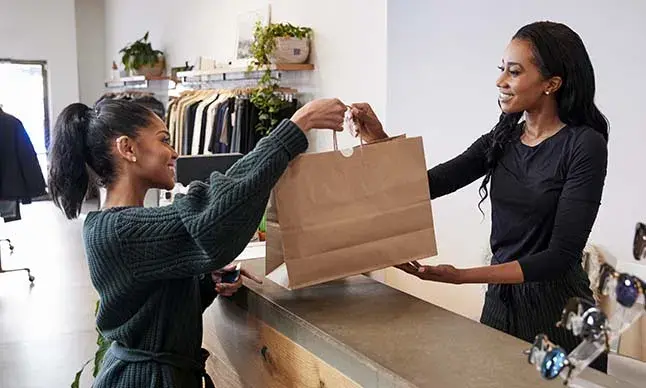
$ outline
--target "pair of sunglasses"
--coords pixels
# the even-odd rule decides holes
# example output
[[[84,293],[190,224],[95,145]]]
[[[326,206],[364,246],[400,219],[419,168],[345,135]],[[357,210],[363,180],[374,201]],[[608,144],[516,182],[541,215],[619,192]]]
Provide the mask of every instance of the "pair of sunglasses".
[[[616,283],[615,289],[616,299],[619,304],[627,308],[631,308],[636,302],[640,295],[645,295],[646,283],[637,277],[626,273],[619,273],[610,264],[604,263],[600,266],[599,294],[608,295],[609,289],[613,279]]]
[[[531,348],[527,351],[529,363],[537,366],[542,377],[547,380],[552,380],[558,377],[565,368],[569,368],[566,380],[567,382],[575,366],[569,360],[567,354],[564,349],[552,343],[545,334],[537,334]]]
[[[639,222],[637,222],[633,245],[633,255],[636,260],[642,260],[642,259],[646,260],[646,224]]]
[[[609,349],[608,326],[608,319],[605,313],[592,301],[587,299],[576,297],[571,297],[562,311],[561,320],[555,325],[572,331],[574,335],[579,336],[586,340],[596,342],[604,339],[606,349]]]

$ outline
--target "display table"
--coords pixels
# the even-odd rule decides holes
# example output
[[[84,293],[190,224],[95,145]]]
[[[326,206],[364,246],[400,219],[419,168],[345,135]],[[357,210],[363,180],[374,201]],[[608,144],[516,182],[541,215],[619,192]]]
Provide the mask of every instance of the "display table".
[[[346,279],[295,291],[287,290],[267,279],[259,286],[245,278],[245,286],[233,298],[218,298],[204,314],[204,345],[211,353],[207,368],[216,385],[229,388],[240,387],[378,387],[562,387],[562,380],[550,381],[542,380],[523,352],[529,345],[522,341],[389,287],[365,276],[357,276]],[[576,385],[584,387],[631,387],[626,383],[589,369],[583,373]],[[243,267],[259,275],[264,274],[264,259],[243,261]]]

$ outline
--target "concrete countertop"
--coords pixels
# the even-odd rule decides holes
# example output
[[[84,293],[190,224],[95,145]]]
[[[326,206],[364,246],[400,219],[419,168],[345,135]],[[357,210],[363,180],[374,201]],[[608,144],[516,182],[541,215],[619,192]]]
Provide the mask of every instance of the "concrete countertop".
[[[230,299],[223,299],[218,303],[233,303],[269,325],[363,386],[370,387],[562,387],[562,380],[548,381],[541,379],[534,366],[528,364],[523,351],[530,346],[523,341],[389,287],[365,276],[356,276],[291,292],[266,278],[261,286],[245,279],[245,287]],[[587,368],[575,385],[582,387],[631,387],[626,383]],[[264,259],[243,261],[243,267],[259,275],[264,275]]]

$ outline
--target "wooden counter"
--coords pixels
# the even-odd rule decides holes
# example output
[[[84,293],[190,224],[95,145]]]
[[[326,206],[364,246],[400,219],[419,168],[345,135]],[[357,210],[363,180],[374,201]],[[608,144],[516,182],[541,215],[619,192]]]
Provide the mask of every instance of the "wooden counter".
[[[347,279],[295,291],[286,290],[267,279],[260,286],[246,280],[243,288],[233,298],[218,298],[204,314],[205,347],[212,353],[207,369],[218,387],[234,388],[239,387],[371,387],[380,388],[403,387],[562,387],[562,380],[544,381],[522,353],[529,345],[525,342],[389,287],[367,277],[356,276]],[[588,368],[577,382],[580,387],[631,387],[626,383]],[[264,260],[244,261],[243,266],[260,275],[264,273]]]

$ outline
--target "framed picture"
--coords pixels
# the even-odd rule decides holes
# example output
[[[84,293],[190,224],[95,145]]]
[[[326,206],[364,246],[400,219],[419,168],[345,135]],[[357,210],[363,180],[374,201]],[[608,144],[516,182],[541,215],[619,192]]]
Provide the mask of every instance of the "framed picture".
[[[267,26],[270,22],[270,5],[262,8],[244,12],[238,15],[236,19],[236,39],[234,60],[232,61],[232,65],[241,67],[249,65],[253,58],[251,51],[251,46],[254,40],[254,31],[256,23],[260,21],[262,25]]]

